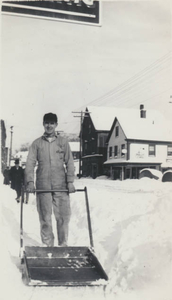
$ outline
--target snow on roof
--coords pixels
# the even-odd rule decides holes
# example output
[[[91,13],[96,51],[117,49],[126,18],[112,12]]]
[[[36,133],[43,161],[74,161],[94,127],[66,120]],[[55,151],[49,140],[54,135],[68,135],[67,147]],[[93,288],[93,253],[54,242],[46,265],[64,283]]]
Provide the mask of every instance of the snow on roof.
[[[115,107],[104,107],[88,106],[87,108],[90,113],[90,117],[91,117],[93,123],[96,130],[104,130],[109,131],[116,116],[119,109]]]
[[[96,130],[110,130],[114,120],[116,116],[125,134],[128,139],[138,139],[149,140],[168,141],[172,141],[172,133],[171,128],[164,117],[161,113],[155,110],[146,110],[146,118],[140,118],[140,109],[121,108],[111,107],[104,107],[88,106],[87,108],[90,113],[90,116],[92,120]]]
[[[79,152],[80,150],[80,143],[78,142],[69,142],[70,147],[72,152]]]
[[[170,124],[167,121],[163,115],[159,112],[155,110],[146,110],[146,118],[141,118],[140,115],[140,111],[138,110],[129,109],[127,110],[129,111],[125,110],[123,112],[118,114],[117,118],[128,140],[129,139],[154,140],[155,141],[167,141],[172,142],[172,133]]]

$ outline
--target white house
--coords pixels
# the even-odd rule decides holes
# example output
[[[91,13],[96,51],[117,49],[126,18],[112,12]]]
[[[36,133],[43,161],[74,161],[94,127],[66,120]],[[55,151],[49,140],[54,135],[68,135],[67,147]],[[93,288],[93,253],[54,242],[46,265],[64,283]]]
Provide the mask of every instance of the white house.
[[[140,170],[144,168],[154,168],[160,170],[164,164],[172,165],[172,136],[171,129],[165,118],[158,112],[154,110],[144,110],[144,106],[140,105],[140,110],[130,109],[125,109],[119,113],[115,118],[110,131],[107,141],[108,144],[107,159],[104,163],[104,166],[107,173],[114,179],[138,178]]]

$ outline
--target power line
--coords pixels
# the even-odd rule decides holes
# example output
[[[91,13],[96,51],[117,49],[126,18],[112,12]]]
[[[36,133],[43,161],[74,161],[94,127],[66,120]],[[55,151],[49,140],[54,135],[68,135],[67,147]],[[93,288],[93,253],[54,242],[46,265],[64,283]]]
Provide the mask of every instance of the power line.
[[[143,79],[139,81],[137,80],[136,82],[136,80],[131,84],[129,85],[128,83],[125,87],[125,84],[120,90],[110,94],[108,96],[104,96],[103,98],[96,101],[97,103],[98,101],[99,105],[105,101],[109,98],[113,97],[111,96],[116,96],[117,94],[117,98],[115,98],[115,100],[120,97],[120,93],[123,94],[134,89],[135,91],[136,89],[137,88],[142,85],[143,86],[146,82],[150,82],[150,78],[146,77],[148,78]],[[150,74],[152,78],[155,75],[159,74],[160,72],[164,71],[164,70],[169,68],[169,66],[165,67],[167,68],[162,68],[159,70],[154,74]]]
[[[146,88],[147,90],[151,88],[152,90],[152,84],[151,82],[147,80],[146,82],[147,84],[148,85],[144,84],[143,85],[136,89],[135,86],[131,86],[130,90],[125,90],[120,94],[114,97],[116,98],[111,100],[109,99],[108,103],[114,103],[115,100],[115,104],[118,105],[118,102],[121,106],[121,104],[125,104],[129,102],[130,102],[132,96],[132,100],[137,99],[141,92],[141,95],[143,95],[142,91],[143,92],[144,92]],[[159,83],[161,83],[161,85],[165,84],[165,87],[168,83],[166,79],[167,78],[160,78],[156,80],[156,85],[158,90],[159,88]],[[123,99],[126,98],[128,99]]]
[[[133,83],[135,83],[144,76],[149,75],[149,76],[153,76],[153,74],[148,74],[158,69],[162,64],[166,63],[171,60],[171,55],[172,51],[171,51],[159,59],[157,60],[149,66],[144,69],[136,74],[126,81],[114,89],[102,96],[88,103],[87,105],[92,105],[97,103],[99,104],[103,101],[109,97],[114,95],[116,93],[121,91],[122,90],[127,86]],[[166,68],[162,68],[161,70],[155,73],[155,74],[162,71],[162,70]],[[148,80],[147,78],[146,80]]]
[[[115,93],[119,91],[133,82],[135,83],[136,81],[144,75],[145,71],[146,70],[146,73],[154,70],[158,68],[156,67],[158,66],[154,67],[151,71],[151,67],[153,64],[152,65],[146,68],[129,79],[117,87],[106,94],[100,97],[96,100],[94,101],[101,100],[103,98],[107,97],[114,94]],[[166,62],[171,59],[171,57],[170,57],[168,58],[167,58],[165,62],[161,62],[163,63],[167,63]],[[147,71],[146,69],[148,69],[148,71]],[[93,100],[92,102],[94,102]]]
[[[148,77],[146,78],[145,78],[141,80],[137,83],[137,86],[141,86],[148,83],[151,83],[150,78]],[[151,74],[151,78],[152,77],[155,75],[160,74],[163,76],[163,73],[169,69],[169,64],[167,67],[163,68],[162,68],[155,73],[156,74]],[[125,89],[127,89],[127,93],[129,89],[130,90],[136,87],[136,83],[135,82],[132,84],[127,88],[122,89],[118,92],[116,93],[123,93],[121,94],[125,93]],[[163,77],[164,81],[167,80]],[[112,95],[113,97],[113,94]]]
[[[140,101],[143,103],[147,102],[147,101],[160,95],[163,94],[169,90],[171,90],[171,88],[168,89],[162,92],[151,97],[144,100],[145,101]],[[131,107],[136,106],[134,105],[138,104],[138,102],[130,106]],[[159,101],[161,100],[158,100],[155,102]],[[139,103],[140,103],[140,102],[139,101]]]

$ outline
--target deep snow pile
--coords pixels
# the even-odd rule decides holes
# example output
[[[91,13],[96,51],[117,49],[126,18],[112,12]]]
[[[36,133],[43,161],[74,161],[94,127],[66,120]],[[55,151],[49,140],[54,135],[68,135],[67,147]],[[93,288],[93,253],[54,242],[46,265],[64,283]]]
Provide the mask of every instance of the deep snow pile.
[[[172,249],[171,245],[172,239],[172,184],[149,179],[117,181],[112,181],[102,177],[95,180],[91,179],[76,179],[75,184],[76,188],[83,188],[87,185],[90,207],[93,235],[96,254],[107,274],[109,279],[105,292],[100,288],[80,287],[82,288],[32,287],[24,286],[21,280],[21,275],[19,253],[19,231],[20,205],[15,202],[15,192],[8,187],[1,184],[2,239],[4,242],[2,246],[3,260],[3,276],[2,281],[4,299],[6,299],[11,295],[15,299],[19,300],[52,299],[65,299],[69,297],[71,299],[96,299],[117,299],[121,300],[125,299],[140,300],[144,299],[157,300],[172,300],[172,295],[171,285],[172,275],[171,254]],[[71,201],[72,215],[70,225],[69,245],[89,246],[89,240],[84,194],[79,192],[71,195]],[[28,205],[24,205],[24,237],[25,245],[36,245],[41,246],[38,217],[35,205],[35,195],[30,195]],[[54,220],[52,225],[56,226]]]

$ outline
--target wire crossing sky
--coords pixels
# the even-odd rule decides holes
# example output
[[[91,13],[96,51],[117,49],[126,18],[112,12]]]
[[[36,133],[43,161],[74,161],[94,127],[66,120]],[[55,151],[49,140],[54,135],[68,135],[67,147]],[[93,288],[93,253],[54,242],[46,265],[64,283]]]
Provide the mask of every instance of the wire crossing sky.
[[[30,143],[43,133],[42,120],[44,113],[53,112],[58,115],[59,123],[58,130],[78,134],[80,126],[79,119],[73,117],[72,111],[85,110],[87,105],[130,107],[139,107],[142,102],[146,108],[156,108],[169,117],[171,112],[172,106],[169,102],[172,93],[171,84],[171,1],[131,1],[102,1],[102,23],[101,27],[31,18],[2,15],[1,48],[2,89],[1,98],[1,117],[5,122],[7,133],[7,147],[9,146],[10,132],[10,126],[14,126],[13,143],[14,149],[25,143]]]
[[[137,94],[141,93],[142,94],[143,90],[148,84],[152,86],[153,88],[153,84],[156,83],[156,85],[163,82],[164,86],[166,85],[167,89],[161,92],[160,94],[167,91],[168,90],[170,95],[170,91],[171,87],[170,84],[171,80],[170,76],[172,57],[172,51],[171,51],[164,56],[156,61],[148,67],[147,67],[122,84],[106,94],[99,98],[91,102],[90,101],[90,105],[103,105],[101,106],[107,105],[111,106],[110,105],[114,104],[115,106],[122,105],[128,102],[132,103],[130,96],[132,96],[132,101],[133,99],[133,93],[137,92]],[[124,101],[125,93],[128,99],[129,100]],[[155,94],[156,93],[156,89],[151,88]],[[146,100],[141,101],[146,103]],[[109,98],[113,97],[113,100]],[[135,103],[138,104],[139,102]]]

